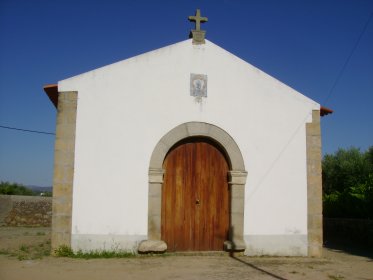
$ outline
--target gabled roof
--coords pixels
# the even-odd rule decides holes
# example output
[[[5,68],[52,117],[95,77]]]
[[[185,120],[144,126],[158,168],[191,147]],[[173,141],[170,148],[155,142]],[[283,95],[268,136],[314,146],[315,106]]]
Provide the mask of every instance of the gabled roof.
[[[76,85],[90,84],[92,77],[95,77],[104,73],[106,76],[111,77],[112,73],[119,72],[119,70],[126,69],[135,65],[143,65],[150,60],[158,59],[158,66],[159,64],[159,57],[171,53],[175,54],[170,58],[170,63],[175,63],[179,58],[181,54],[191,55],[189,45],[192,47],[191,40],[187,40],[133,57],[78,75],[59,82],[58,84],[50,84],[45,86],[44,91],[57,109],[58,101],[58,90],[65,91],[78,90],[79,86]],[[269,81],[271,85],[280,86],[290,97],[298,99],[308,103],[310,102],[320,108],[320,115],[322,116],[330,114],[333,112],[331,109],[321,106],[314,101],[267,74],[254,66],[207,40],[206,41],[206,50],[208,50],[210,55],[205,58],[210,58],[210,64],[211,62],[211,54],[215,55],[218,59],[223,58],[221,67],[225,66],[224,62],[232,62],[238,65],[243,69],[248,69],[251,71],[241,72],[246,74],[239,76],[245,84],[247,80],[257,81],[256,76],[261,81],[264,76],[265,81]],[[199,66],[200,59],[199,57],[193,54],[195,63]],[[119,81],[121,84],[123,81]]]

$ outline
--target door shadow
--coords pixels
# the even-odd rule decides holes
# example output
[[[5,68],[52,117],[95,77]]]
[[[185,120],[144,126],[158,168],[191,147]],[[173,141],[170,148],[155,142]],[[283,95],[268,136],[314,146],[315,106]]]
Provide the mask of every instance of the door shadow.
[[[256,266],[255,265],[240,259],[236,257],[235,257],[233,253],[231,253],[229,254],[230,258],[231,258],[243,264],[260,272],[269,276],[273,277],[274,279],[287,280],[289,279],[287,279],[260,268]]]

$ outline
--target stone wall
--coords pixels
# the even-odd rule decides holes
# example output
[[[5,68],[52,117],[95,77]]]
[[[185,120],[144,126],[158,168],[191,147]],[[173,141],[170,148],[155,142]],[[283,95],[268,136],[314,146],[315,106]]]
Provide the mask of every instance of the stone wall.
[[[50,197],[24,196],[0,195],[0,226],[51,226],[52,208],[52,198]]]

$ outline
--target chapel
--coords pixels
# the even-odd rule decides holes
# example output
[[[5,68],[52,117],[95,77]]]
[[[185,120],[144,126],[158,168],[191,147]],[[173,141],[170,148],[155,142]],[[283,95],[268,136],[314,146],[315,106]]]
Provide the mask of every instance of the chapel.
[[[63,245],[86,252],[94,250],[148,252],[210,251],[243,251],[245,255],[320,256],[322,251],[322,202],[320,117],[333,112],[207,39],[201,24],[207,20],[198,9],[195,15],[188,18],[196,24],[189,39],[75,76],[43,88],[57,110],[53,191],[52,251]]]

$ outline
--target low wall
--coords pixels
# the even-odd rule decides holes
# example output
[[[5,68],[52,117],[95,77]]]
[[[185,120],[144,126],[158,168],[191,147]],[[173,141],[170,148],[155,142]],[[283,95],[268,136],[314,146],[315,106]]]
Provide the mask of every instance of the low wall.
[[[0,195],[0,226],[51,226],[52,210],[52,197],[23,196],[7,195]]]
[[[373,220],[365,219],[353,219],[331,218],[324,218],[323,224],[324,232],[324,244],[326,245],[329,243],[336,243],[348,245],[359,245],[370,248],[373,248]]]

